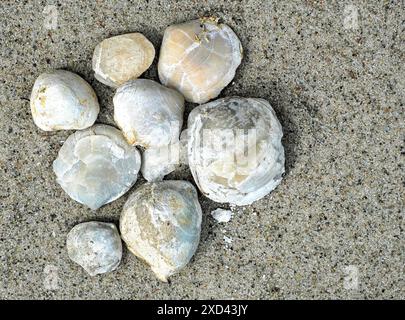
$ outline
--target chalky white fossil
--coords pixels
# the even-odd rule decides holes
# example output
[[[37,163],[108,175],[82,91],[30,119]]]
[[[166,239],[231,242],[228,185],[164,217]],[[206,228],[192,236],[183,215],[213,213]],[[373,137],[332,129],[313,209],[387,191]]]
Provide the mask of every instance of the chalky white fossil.
[[[138,79],[126,83],[118,89],[113,99],[114,107],[114,120],[121,129],[128,142],[132,145],[138,145],[147,148],[162,147],[178,141],[183,122],[184,102],[182,95],[173,89],[167,88],[154,81],[145,79]]]
[[[197,185],[203,194],[216,202],[240,205],[247,205],[263,197],[270,192],[280,183],[284,169],[284,149],[281,142],[282,135],[282,128],[273,109],[267,101],[263,99],[231,97],[216,100],[193,109],[188,118],[188,160],[191,171]]]
[[[111,126],[105,125],[96,125],[88,129],[70,135],[60,150],[57,158],[53,164],[53,169],[57,177],[57,181],[69,196],[73,199],[89,207],[94,210],[118,198],[128,191],[137,179],[138,172],[140,168],[140,155],[137,149],[127,143],[119,130]]]
[[[188,102],[203,103],[218,96],[221,91],[231,82],[235,75],[236,70],[240,64],[242,59],[242,46],[238,38],[231,28],[225,24],[218,23],[217,19],[211,18],[203,18],[191,21],[168,27],[165,31],[160,53],[158,65],[158,70],[160,81],[165,85],[176,89],[183,94]]]
[[[116,269],[120,263],[122,255],[122,243],[117,229],[115,225],[111,223],[95,222],[86,222],[77,225],[68,233],[66,245],[70,259],[81,266],[92,276],[112,271]]]
[[[30,101],[30,105],[33,118],[36,125],[43,130],[48,131],[82,129],[92,126],[97,118],[99,111],[99,105],[97,97],[93,89],[86,81],[76,74],[65,70],[54,70],[41,74],[36,80],[33,87]]]
[[[152,270],[160,280],[167,281],[168,277],[182,268],[188,263],[198,247],[200,236],[202,214],[196,191],[193,185],[186,181],[165,181],[153,183],[147,183],[140,187],[130,196],[123,209],[120,220],[120,229],[122,238],[131,252],[149,264]]]
[[[95,78],[106,85],[116,88],[129,80],[137,78],[148,69],[154,60],[155,50],[151,42],[146,37],[139,33],[130,33],[112,37],[104,40],[96,46],[93,56],[92,66],[95,74]]]

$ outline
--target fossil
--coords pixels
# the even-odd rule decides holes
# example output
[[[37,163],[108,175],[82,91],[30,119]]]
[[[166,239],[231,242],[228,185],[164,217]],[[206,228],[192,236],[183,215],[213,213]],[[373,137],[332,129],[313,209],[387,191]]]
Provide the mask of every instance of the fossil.
[[[197,107],[190,114],[188,120],[188,162],[195,181],[202,193],[216,202],[240,205],[247,205],[263,197],[274,189],[281,181],[284,170],[284,149],[281,141],[282,135],[282,128],[273,109],[267,101],[263,99],[231,97],[216,100]]]
[[[149,182],[160,181],[168,174],[176,170],[180,169],[181,165],[187,165],[187,130],[184,130],[181,134],[179,141],[163,147],[146,149],[142,154],[142,160],[141,171],[144,178]]]
[[[97,97],[93,89],[86,81],[76,74],[63,70],[54,70],[41,74],[35,81],[32,91],[30,102],[31,110],[34,122],[40,128],[45,131],[68,130],[76,129],[79,130],[87,128],[93,125],[97,118],[99,111],[99,105]]]
[[[118,198],[128,191],[136,181],[141,162],[140,155],[137,149],[129,145],[124,138],[119,130],[111,126],[99,124],[85,130],[77,132],[69,136],[60,150],[57,158],[53,164],[53,169],[57,177],[57,181],[69,196],[73,199],[89,207],[94,210]]]
[[[202,213],[195,188],[191,183],[184,181],[165,181],[153,183],[146,183],[135,191],[128,199],[123,209],[120,220],[120,229],[122,238],[131,252],[149,264],[152,270],[160,280],[167,281],[168,277],[184,267],[188,263],[198,247],[200,237]]]
[[[95,222],[87,222],[76,225],[69,233],[66,242],[68,254],[71,260],[75,262],[81,266],[92,276],[103,273],[110,272],[116,269],[120,263],[122,255],[122,243],[117,229],[115,225],[111,223]]]
[[[240,64],[242,59],[242,46],[238,38],[231,28],[225,24],[219,23],[215,18],[204,18],[191,21],[168,27],[165,31],[160,53],[158,65],[158,70],[160,81],[165,85],[176,89],[183,94],[186,100],[190,102],[203,103],[218,96],[221,91],[231,82],[235,75],[236,70]]]
[[[146,37],[139,33],[130,33],[112,37],[104,40],[96,46],[93,56],[92,66],[95,74],[95,78],[101,82],[107,85],[115,88],[130,80],[137,78],[148,69],[154,60],[155,50],[151,42]]]
[[[183,122],[184,102],[182,95],[173,89],[167,88],[152,80],[138,79],[139,80],[130,81],[119,87],[113,99],[114,107],[114,120],[121,129],[129,144],[134,145],[138,145],[146,148],[166,146],[174,142],[178,141]]]

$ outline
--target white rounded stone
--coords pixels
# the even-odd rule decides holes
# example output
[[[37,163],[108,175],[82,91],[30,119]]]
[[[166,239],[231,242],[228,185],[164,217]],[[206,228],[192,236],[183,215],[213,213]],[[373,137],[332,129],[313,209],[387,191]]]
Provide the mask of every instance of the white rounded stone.
[[[211,212],[211,216],[218,222],[221,223],[225,223],[230,221],[233,215],[233,213],[231,210],[227,210],[219,208],[217,208]]]
[[[154,183],[147,183],[140,187],[130,196],[123,209],[120,220],[120,229],[122,238],[131,252],[149,264],[152,270],[160,280],[167,281],[168,277],[181,269],[188,263],[198,247],[200,236],[202,214],[196,191],[193,185],[186,181],[165,181]]]
[[[122,255],[122,243],[117,229],[115,225],[111,223],[95,222],[87,222],[76,225],[68,234],[66,244],[69,258],[82,267],[92,276],[99,274],[110,272],[116,269],[120,263]]]
[[[168,146],[157,148],[149,148],[145,150],[142,154],[142,159],[141,172],[143,176],[146,180],[150,182],[154,182],[163,180],[164,176],[172,172],[176,169],[179,164],[178,153],[179,155],[179,143],[175,143]]]
[[[119,130],[111,126],[105,125],[96,125],[86,130],[77,132],[69,136],[60,150],[57,158],[53,164],[53,169],[57,177],[57,181],[69,196],[73,199],[89,207],[94,210],[118,198],[127,192],[132,186],[136,182],[141,163],[140,155],[137,149],[129,145],[124,138]]]
[[[167,146],[146,149],[142,154],[142,160],[141,171],[143,176],[147,181],[154,182],[163,180],[164,176],[180,168],[181,165],[187,165],[187,130],[183,130],[180,137],[180,140]]]
[[[240,205],[247,205],[263,197],[270,192],[281,182],[284,171],[284,149],[281,142],[282,136],[282,128],[273,109],[267,101],[262,99],[231,97],[216,100],[193,109],[188,118],[188,160],[191,171],[197,185],[203,194],[216,202]]]
[[[53,71],[42,73],[36,80],[33,87],[30,101],[30,105],[33,118],[36,125],[43,130],[47,131],[66,130],[81,130],[92,126],[97,118],[99,111],[99,105],[97,97],[93,89],[86,81],[76,74],[63,70],[53,70]]]
[[[114,107],[114,120],[121,129],[128,142],[132,145],[137,145],[147,148],[162,147],[178,141],[183,122],[184,102],[182,95],[173,89],[167,88],[154,81],[145,79],[137,79],[139,80],[130,81],[119,87],[113,99]]]

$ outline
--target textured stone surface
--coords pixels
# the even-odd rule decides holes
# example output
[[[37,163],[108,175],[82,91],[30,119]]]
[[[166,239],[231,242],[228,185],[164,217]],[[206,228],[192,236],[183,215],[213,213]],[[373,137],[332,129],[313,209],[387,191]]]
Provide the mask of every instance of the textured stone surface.
[[[161,281],[168,282],[169,277],[185,267],[195,253],[200,241],[202,214],[201,206],[198,201],[198,195],[195,187],[188,181],[177,180],[167,181],[152,183],[147,183],[133,192],[124,206],[120,219],[120,230],[122,239],[132,253],[149,264],[152,270]]]
[[[149,68],[154,59],[155,51],[151,42],[139,33],[132,33],[115,36],[104,40],[96,46],[93,56],[92,64],[95,78],[101,82],[112,87],[117,87],[123,84],[127,81],[132,80],[137,78]]]
[[[149,182],[156,181],[161,181],[168,174],[176,170],[180,164],[180,143],[178,142],[170,145],[158,148],[150,148],[143,151],[142,156],[141,172],[143,177]]]
[[[122,257],[122,246],[121,239],[116,226],[112,223],[106,223],[95,221],[77,224],[68,234],[66,244],[67,251],[70,258],[72,260],[82,267],[92,276],[113,271],[118,267]]]
[[[176,89],[183,94],[187,101],[197,103],[204,103],[217,97],[222,90],[231,82],[235,75],[235,72],[241,62],[243,54],[242,46],[237,36],[231,28],[225,24],[218,23],[216,18],[203,18],[186,22],[168,27],[165,31],[160,51],[158,67],[159,78],[163,84]]]
[[[285,163],[284,148],[281,141],[283,136],[281,124],[269,102],[263,99],[236,97],[225,97],[197,107],[189,114],[187,127],[188,139],[188,161],[194,180],[202,194],[216,202],[234,204],[240,206],[249,205],[267,195],[278,186],[285,171]]]
[[[141,165],[141,159],[139,151],[134,147],[129,145],[126,141],[121,131],[112,126],[97,124],[86,130],[77,131],[69,137],[60,149],[57,159],[53,163],[53,169],[56,176],[56,180],[67,194],[76,201],[85,205],[94,210],[117,199],[127,192],[136,182]]]
[[[149,148],[166,146],[179,140],[181,129],[183,123],[184,103],[184,99],[182,95],[176,91],[166,87],[155,81],[139,79],[127,83],[117,89],[113,99],[114,107],[114,119],[116,124],[122,131],[129,144]]]
[[[403,232],[404,112],[404,76],[402,23],[405,13],[400,1],[355,1],[358,11],[358,29],[345,29],[345,7],[355,2],[299,1],[142,1],[65,1],[2,1],[0,8],[0,31],[2,42],[0,53],[0,298],[124,298],[129,299],[154,298],[404,298],[404,236]],[[219,225],[208,214],[217,207],[226,208],[200,196],[203,213],[201,244],[191,262],[167,284],[157,280],[144,263],[124,250],[122,264],[115,272],[92,278],[79,268],[73,268],[65,249],[66,235],[74,225],[86,221],[97,220],[117,222],[127,195],[94,212],[71,200],[56,183],[51,166],[62,143],[72,132],[45,133],[36,127],[32,120],[28,101],[34,81],[40,73],[53,68],[65,68],[80,75],[93,86],[99,98],[101,110],[98,122],[113,124],[113,91],[93,78],[91,60],[95,46],[106,37],[129,32],[141,32],[159,49],[164,30],[169,25],[193,19],[204,14],[217,14],[235,31],[243,44],[245,55],[234,80],[219,96],[235,95],[261,97],[270,101],[284,129],[283,143],[286,151],[286,176],[273,193],[251,206],[235,209],[232,221]],[[59,12],[57,30],[44,29],[44,7],[54,3]],[[357,267],[359,275],[358,289],[344,289],[348,265]],[[146,72],[145,77],[157,80],[156,63]],[[168,177],[191,179],[189,171],[185,170]],[[224,235],[233,240],[230,245],[225,243]],[[187,103],[186,114],[195,106]],[[140,178],[135,187],[143,183]]]
[[[99,104],[95,93],[91,86],[79,76],[71,72],[63,70],[51,70],[40,75],[35,81],[31,95],[30,103],[33,120],[39,128],[46,131],[67,130],[80,130],[85,129],[93,125],[98,116],[99,110]]]

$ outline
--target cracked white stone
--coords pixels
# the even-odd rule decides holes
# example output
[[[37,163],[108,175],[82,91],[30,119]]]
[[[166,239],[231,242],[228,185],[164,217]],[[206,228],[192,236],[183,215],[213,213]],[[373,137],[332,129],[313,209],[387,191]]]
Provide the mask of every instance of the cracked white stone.
[[[57,158],[53,164],[53,169],[57,177],[57,181],[68,195],[76,201],[85,205],[94,210],[117,199],[128,191],[136,181],[141,162],[138,150],[127,143],[119,130],[111,126],[99,124],[82,131],[78,131],[70,136],[68,138],[60,150]]]
[[[198,247],[200,237],[202,213],[200,205],[198,201],[197,192],[192,184],[186,181],[165,181],[153,183],[146,183],[136,190],[129,198],[124,206],[120,220],[120,229],[122,238],[132,253],[149,264],[152,270],[159,279],[166,282],[169,276],[180,270],[188,263]]]
[[[159,148],[149,148],[145,150],[142,154],[142,160],[141,171],[143,176],[147,181],[151,182],[162,181],[165,176],[170,173],[174,171],[178,167],[179,163],[178,155],[179,153],[179,143],[175,143],[170,145]]]
[[[113,271],[119,266],[122,255],[122,243],[117,229],[115,225],[111,223],[95,222],[87,222],[76,225],[68,234],[66,243],[68,254],[70,259],[78,264],[82,267],[92,276]]]
[[[142,154],[142,162],[141,171],[144,178],[150,182],[161,181],[168,174],[180,168],[181,164],[187,164],[187,130],[183,130],[179,141],[159,148],[147,148]]]
[[[232,97],[220,99],[197,107],[190,113],[188,120],[188,162],[195,181],[201,192],[209,198],[217,202],[238,205],[247,205],[263,197],[274,189],[281,182],[284,171],[284,149],[281,142],[282,135],[282,129],[274,111],[268,102],[263,99]]]

